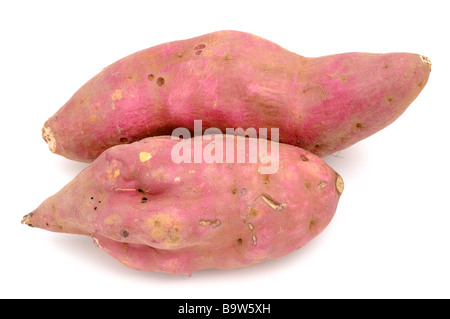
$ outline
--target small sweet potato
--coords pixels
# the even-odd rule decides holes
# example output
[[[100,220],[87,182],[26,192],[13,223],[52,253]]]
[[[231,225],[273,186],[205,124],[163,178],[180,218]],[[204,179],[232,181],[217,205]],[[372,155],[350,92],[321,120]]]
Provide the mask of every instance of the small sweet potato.
[[[431,66],[430,60],[421,55],[408,53],[373,54],[369,53],[348,53],[312,58],[302,57],[256,35],[234,31],[220,31],[190,39],[162,44],[130,55],[107,67],[78,90],[43,126],[43,135],[51,151],[71,159],[90,162],[106,149],[117,144],[129,143],[149,136],[170,135],[174,128],[184,127],[193,132],[194,120],[202,120],[203,128],[217,127],[224,133],[226,128],[279,128],[279,142],[298,146],[323,157],[345,148],[377,132],[397,119],[418,95],[427,83]]]
[[[303,246],[322,231],[330,222],[335,212],[343,187],[343,179],[320,158],[300,148],[284,144],[270,144],[269,152],[259,152],[257,160],[252,162],[250,142],[258,139],[231,136],[213,135],[210,142],[199,137],[184,141],[187,145],[184,151],[192,151],[192,161],[178,164],[174,160],[174,151],[181,140],[174,140],[169,137],[151,137],[131,144],[112,147],[103,153],[59,192],[46,200],[34,211],[23,218],[22,223],[51,231],[86,235],[91,236],[99,247],[127,266],[135,269],[182,274],[188,274],[205,268],[230,269],[242,267],[283,256]],[[225,161],[225,157],[215,157],[216,161],[207,164],[205,154],[201,163],[195,161],[196,145],[206,154],[212,154],[211,146],[223,142],[223,154],[232,149],[235,159],[239,155],[238,140],[244,140],[245,154],[243,163]],[[262,168],[267,167],[272,160],[277,163],[277,172],[273,174],[261,174]]]

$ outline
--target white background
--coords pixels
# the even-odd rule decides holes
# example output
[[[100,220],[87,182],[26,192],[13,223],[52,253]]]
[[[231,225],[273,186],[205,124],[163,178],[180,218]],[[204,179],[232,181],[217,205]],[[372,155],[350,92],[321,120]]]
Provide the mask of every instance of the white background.
[[[0,297],[7,298],[385,298],[450,298],[450,189],[448,123],[450,112],[449,98],[450,50],[448,34],[450,27],[445,1],[233,1],[79,1],[2,1],[0,7],[1,53],[0,66],[2,131],[1,174],[1,213]],[[397,51],[423,54],[431,59],[433,66],[428,84],[406,112],[389,127],[349,148],[324,160],[344,177],[345,189],[334,219],[326,230],[302,249],[283,258],[232,271],[207,270],[195,273],[190,277],[138,271],[127,268],[97,248],[89,237],[53,233],[20,225],[21,217],[33,210],[45,199],[59,190],[86,166],[50,153],[41,136],[41,126],[83,84],[106,66],[133,52],[162,43],[225,29],[245,31],[261,36],[299,54],[309,57],[355,51],[384,53]]]

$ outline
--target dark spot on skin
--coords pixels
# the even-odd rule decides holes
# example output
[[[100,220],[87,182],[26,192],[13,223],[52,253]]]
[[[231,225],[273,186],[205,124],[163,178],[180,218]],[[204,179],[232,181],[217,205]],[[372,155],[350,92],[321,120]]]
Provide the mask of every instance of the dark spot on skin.
[[[318,220],[314,220],[314,219],[310,221],[309,226],[309,230],[312,231],[316,228],[315,227],[319,224],[319,221]]]
[[[358,128],[362,128],[363,126],[364,125],[360,123],[356,123],[355,126]]]
[[[94,210],[97,210],[97,207],[94,207]]]
[[[232,59],[230,53],[226,53],[226,54],[223,59],[225,60],[223,61],[228,61]]]
[[[296,143],[300,145],[301,143],[302,142],[298,139],[297,138]]]
[[[197,51],[195,53],[196,55],[200,55],[202,52],[202,50]]]
[[[235,187],[233,187],[231,191],[231,192],[233,195],[237,193],[237,188]]]
[[[92,200],[95,198],[93,197],[89,198]]]
[[[385,70],[386,69],[390,66],[386,63],[385,65],[384,65]]]
[[[46,222],[46,226],[49,226],[48,222],[47,224]]]
[[[423,83],[422,81],[418,83],[419,88],[420,87],[424,84]]]
[[[242,238],[238,238],[237,242],[240,246],[243,242]]]
[[[165,82],[164,78],[160,77],[157,79],[157,85],[159,86],[163,86]]]
[[[315,144],[314,147],[315,149],[319,149],[320,147],[320,145],[319,144]]]
[[[270,184],[269,175],[265,174],[267,175],[264,175],[264,183],[265,185],[269,185]]]
[[[149,74],[148,76],[148,80],[153,81],[154,77],[155,77],[154,74]]]
[[[253,207],[251,207],[248,212],[248,215],[252,217],[256,217],[258,213],[258,211]]]
[[[304,184],[305,189],[310,190],[311,189],[311,185],[309,181],[307,179],[306,181],[305,179]]]
[[[204,49],[206,46],[205,44],[199,44],[195,47],[194,48],[195,51],[198,50]]]
[[[120,137],[120,142],[121,144],[125,144],[129,142],[129,139],[126,137],[122,137],[121,139]]]
[[[98,202],[99,203],[101,203],[100,199]]]
[[[55,122],[57,120],[57,116],[55,116],[54,118]],[[419,84],[419,86],[420,86],[420,85]]]
[[[145,203],[149,200],[145,197],[144,197],[141,199],[141,203]]]
[[[393,98],[390,96],[386,98],[388,99],[387,100],[389,103],[392,102]]]
[[[129,232],[127,230],[123,230],[122,232],[121,230],[121,235],[125,238],[129,237]]]
[[[308,156],[302,155],[300,157],[302,161],[306,162],[310,160],[306,157]]]
[[[138,191],[139,193],[143,193],[144,191],[143,190],[139,188]]]

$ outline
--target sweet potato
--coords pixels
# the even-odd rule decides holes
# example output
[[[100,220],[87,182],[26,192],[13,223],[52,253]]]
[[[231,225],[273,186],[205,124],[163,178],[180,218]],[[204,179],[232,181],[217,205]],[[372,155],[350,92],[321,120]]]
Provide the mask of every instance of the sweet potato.
[[[106,149],[117,144],[129,143],[149,136],[170,135],[174,128],[183,127],[193,130],[194,120],[202,120],[203,128],[216,127],[224,133],[226,128],[279,128],[280,142],[298,146],[323,157],[345,148],[377,132],[398,118],[418,95],[427,83],[431,66],[430,60],[421,55],[406,53],[375,54],[369,53],[348,53],[312,58],[300,56],[258,36],[236,31],[221,31],[190,39],[162,44],[130,55],[107,67],[78,90],[43,126],[43,135],[51,151],[71,159],[90,162]]]
[[[22,223],[51,231],[86,235],[91,236],[99,247],[129,267],[140,270],[187,274],[206,268],[229,269],[242,267],[283,256],[303,246],[322,231],[330,222],[335,212],[343,187],[343,179],[320,158],[300,148],[284,144],[271,144],[268,152],[260,152],[256,162],[251,162],[250,140],[257,140],[242,137],[213,135],[210,142],[197,137],[184,142],[194,141],[185,149],[194,151],[197,144],[206,155],[211,146],[223,141],[224,153],[236,150],[234,157],[238,156],[238,138],[245,141],[245,162],[221,163],[219,157],[212,163],[184,162],[176,165],[172,153],[179,141],[166,137],[151,137],[131,144],[112,147],[103,153],[59,192],[46,200],[34,211],[23,218]],[[268,166],[267,158],[270,154],[271,160],[278,162],[278,171],[273,174],[261,174],[261,169]]]

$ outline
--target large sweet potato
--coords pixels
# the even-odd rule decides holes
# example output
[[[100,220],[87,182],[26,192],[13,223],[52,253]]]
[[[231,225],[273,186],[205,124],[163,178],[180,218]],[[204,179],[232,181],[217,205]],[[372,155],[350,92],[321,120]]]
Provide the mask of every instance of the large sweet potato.
[[[89,162],[106,149],[117,144],[132,142],[149,136],[170,135],[174,127],[185,127],[193,131],[194,120],[202,120],[203,128],[218,127],[224,134],[226,128],[280,128],[280,142],[299,146],[320,156],[325,156],[347,147],[387,126],[402,114],[427,83],[431,65],[428,59],[418,54],[402,53],[379,54],[363,53],[347,53],[314,58],[306,58],[291,52],[269,41],[248,33],[233,31],[221,31],[190,39],[167,43],[143,50],[122,59],[107,67],[78,90],[61,109],[46,122],[43,128],[43,136],[52,151],[69,158]]]
[[[46,200],[33,212],[25,216],[22,223],[52,231],[87,235],[92,237],[99,247],[126,265],[134,269],[175,273],[190,273],[207,268],[231,269],[251,265],[266,260],[281,257],[301,247],[321,232],[330,222],[335,212],[343,187],[342,178],[318,157],[300,148],[283,144],[273,144],[268,153],[260,152],[256,163],[251,162],[250,140],[242,137],[214,135],[214,141],[202,141],[200,137],[194,138],[205,154],[211,153],[211,142],[216,146],[223,141],[224,152],[232,150],[236,159],[239,151],[236,139],[245,139],[245,163],[196,162],[176,164],[173,158],[173,151],[178,142],[168,137],[152,137],[127,145],[118,145],[107,150],[60,191]],[[278,171],[273,174],[261,174],[261,169],[268,166],[271,161],[277,162]],[[197,144],[193,143],[183,150],[194,150]]]

